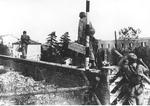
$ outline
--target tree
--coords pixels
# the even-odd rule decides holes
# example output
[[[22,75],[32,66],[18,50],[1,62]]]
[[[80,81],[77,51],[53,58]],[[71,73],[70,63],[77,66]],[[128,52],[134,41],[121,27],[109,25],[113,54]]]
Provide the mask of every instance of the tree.
[[[124,56],[124,58],[123,56],[119,62],[119,65],[120,67],[118,71],[115,75],[115,77],[114,75],[110,81],[110,84],[115,83],[116,83],[116,85],[111,92],[112,94],[116,94],[117,92],[117,96],[111,104],[113,105],[117,105],[117,102],[122,103],[122,105],[131,105],[135,102],[132,100],[132,94],[131,90],[132,92],[132,87],[129,83],[129,82],[127,81],[131,79],[127,79],[127,72],[124,72],[126,71],[122,68],[124,63],[127,59],[127,56]],[[119,77],[120,80],[116,82],[116,81]]]
[[[47,42],[46,43],[49,47],[54,48],[57,46],[57,39],[56,41],[57,36],[56,36],[55,32],[52,32],[52,33],[48,35]]]
[[[127,27],[129,28],[124,28],[119,31],[119,36],[120,34],[119,39],[122,40],[129,40],[136,41],[134,40],[138,39],[138,35],[141,31],[139,29],[135,29],[132,27]]]
[[[128,50],[132,50],[135,46],[138,40],[138,37],[140,36],[138,36],[140,33],[141,32],[140,29],[134,29],[133,27],[130,27],[126,28],[120,29],[119,34],[119,39],[122,43],[123,44],[123,48],[124,50],[127,49]]]
[[[58,50],[57,52],[57,45],[58,47],[57,43],[58,44],[56,39],[57,37],[55,33],[56,32],[51,32],[53,33],[49,34],[46,42],[47,50],[45,51],[43,51],[43,56],[47,58],[44,58],[45,61],[51,61],[55,61],[55,58],[57,55]],[[45,60],[45,59],[46,59],[47,60]]]
[[[2,44],[0,44],[0,54],[3,55],[9,55],[9,50],[7,46]]]
[[[60,45],[61,47],[60,52],[61,56],[63,56],[64,57],[69,55],[68,49],[68,45],[71,40],[70,39],[69,33],[67,32],[65,32],[60,38]]]
[[[47,42],[47,44],[50,56],[52,56],[56,55],[56,51],[57,41],[56,39],[57,37],[55,33],[56,32],[52,32],[52,33],[48,35]]]

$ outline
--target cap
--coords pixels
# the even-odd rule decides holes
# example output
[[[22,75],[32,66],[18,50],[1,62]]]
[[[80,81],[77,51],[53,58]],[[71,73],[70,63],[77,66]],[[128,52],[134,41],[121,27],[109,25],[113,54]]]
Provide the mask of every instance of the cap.
[[[23,34],[26,34],[26,31],[23,31]]]
[[[81,18],[86,17],[86,13],[84,12],[80,12],[79,17]]]

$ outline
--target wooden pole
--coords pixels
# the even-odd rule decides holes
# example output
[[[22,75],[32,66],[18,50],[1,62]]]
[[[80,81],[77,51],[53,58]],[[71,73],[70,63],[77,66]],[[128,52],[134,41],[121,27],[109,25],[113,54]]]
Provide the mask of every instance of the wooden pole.
[[[88,0],[86,0],[86,15],[87,19],[86,30],[86,53],[85,57],[86,55],[85,60],[85,70],[88,71],[89,71],[89,59],[90,61],[89,56],[90,51],[89,46],[90,39],[89,30],[89,17],[90,5],[90,1]]]
[[[87,20],[86,29],[86,48],[85,61],[85,71],[89,71],[90,69],[89,70],[89,65],[90,57],[89,59],[90,53],[90,47],[89,49],[90,41],[90,35],[89,31],[90,23],[89,19],[90,5],[90,0],[86,0],[86,16]],[[96,100],[98,105],[102,105],[101,104],[96,94],[95,93],[94,91],[93,94]]]
[[[118,49],[117,46],[117,38],[116,31],[114,32],[115,36],[115,48]]]

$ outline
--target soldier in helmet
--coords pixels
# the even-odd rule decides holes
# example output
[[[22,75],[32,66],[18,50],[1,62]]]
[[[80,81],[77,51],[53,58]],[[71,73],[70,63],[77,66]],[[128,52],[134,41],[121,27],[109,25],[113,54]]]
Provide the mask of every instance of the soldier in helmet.
[[[21,35],[21,42],[22,54],[22,58],[26,58],[27,53],[27,49],[29,42],[30,44],[30,39],[29,34],[28,36],[26,31],[23,31],[23,35]]]
[[[144,98],[143,94],[144,86],[143,82],[144,80],[150,84],[150,79],[143,73],[147,71],[147,68],[146,68],[141,64],[140,63],[138,60],[137,56],[133,53],[129,53],[124,59],[125,60],[121,60],[120,64],[119,64],[122,69],[123,72],[127,82],[126,82],[127,84],[125,85],[127,85],[125,89],[129,89],[128,90],[131,96],[133,101],[135,101],[137,105],[142,105],[143,103],[143,98]]]
[[[77,40],[78,43],[83,45],[86,46],[86,29],[87,21],[87,17],[85,12],[80,12],[79,16],[80,18],[78,28],[78,42]],[[95,39],[93,35],[95,34],[95,30],[92,25],[91,22],[89,25],[90,29],[89,27],[90,41],[90,46],[89,44],[90,50],[90,60],[92,67],[95,67],[95,56],[94,55],[93,48],[92,44],[94,44],[93,41]],[[83,58],[82,61],[83,63]]]

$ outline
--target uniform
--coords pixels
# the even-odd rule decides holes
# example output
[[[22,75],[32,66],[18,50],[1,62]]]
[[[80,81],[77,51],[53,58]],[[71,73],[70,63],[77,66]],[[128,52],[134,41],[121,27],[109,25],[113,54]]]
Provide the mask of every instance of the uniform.
[[[78,43],[83,45],[86,46],[86,30],[87,20],[86,16],[81,18],[80,17],[78,28]],[[91,44],[89,45],[90,51],[90,60],[93,60],[94,62],[95,58],[94,56],[93,49],[92,42],[91,42],[93,38],[93,36],[95,33],[95,29],[93,28],[91,22],[89,25],[90,29],[89,27],[90,41],[89,43]]]
[[[147,71],[147,69],[142,65],[137,62],[137,59],[136,55],[130,54],[132,55],[128,54],[131,56],[129,56],[122,61],[123,64],[120,64],[122,72],[123,72],[123,78],[124,76],[126,80],[124,86],[124,90],[126,90],[126,93],[130,93],[130,95],[132,99],[132,101],[135,101],[137,105],[142,105],[143,103],[143,93],[144,87],[143,80],[144,80],[142,76],[140,75]],[[136,61],[134,61],[135,59]]]
[[[21,36],[21,42],[22,54],[23,58],[26,58],[27,52],[27,47],[30,42],[30,37],[28,35],[24,34],[22,35]]]

